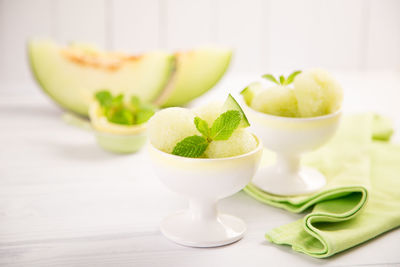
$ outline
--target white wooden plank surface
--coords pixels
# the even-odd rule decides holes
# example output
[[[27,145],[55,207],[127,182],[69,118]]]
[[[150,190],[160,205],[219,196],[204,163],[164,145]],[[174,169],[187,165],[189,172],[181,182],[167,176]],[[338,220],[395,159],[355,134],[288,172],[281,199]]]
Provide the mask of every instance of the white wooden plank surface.
[[[35,1],[27,0],[2,0],[0,11],[0,39],[2,43],[0,51],[0,77],[6,77],[3,79],[18,81],[24,80],[26,81],[30,79],[30,72],[27,63],[26,43],[29,38],[37,36],[51,36],[53,32],[52,21],[53,17],[51,12],[52,0],[39,0]]]
[[[367,60],[366,64],[367,68],[395,68],[400,69],[400,18],[399,14],[400,10],[400,1],[394,0],[370,0],[369,17],[369,27],[367,47]]]
[[[212,42],[212,26],[213,18],[212,20],[213,9],[212,0],[195,1],[177,0],[164,0],[161,8],[161,12],[164,13],[161,23],[162,31],[166,31],[161,35],[163,36],[162,45],[169,49],[177,50],[182,49],[188,49]]]
[[[58,41],[67,42],[73,41],[92,42],[99,45],[101,47],[105,47],[107,43],[106,38],[107,26],[106,24],[107,20],[106,0],[87,0],[83,1],[79,0],[56,0],[55,5],[55,16],[54,21],[56,29],[56,36]]]
[[[367,266],[398,266],[400,262],[400,229],[394,230],[366,243],[328,259],[314,259],[293,251],[288,247],[273,245],[264,240],[264,233],[271,228],[302,218],[303,214],[294,214],[259,203],[242,192],[220,202],[220,210],[242,217],[248,225],[248,232],[244,239],[232,245],[211,249],[198,249],[182,247],[166,240],[158,231],[158,223],[166,215],[187,205],[185,200],[166,189],[153,174],[145,150],[133,155],[121,156],[110,154],[101,150],[90,133],[64,124],[60,118],[62,112],[31,84],[25,85],[26,89],[21,89],[21,85],[0,83],[0,140],[1,144],[0,155],[0,266],[186,266]],[[400,108],[398,104],[400,88],[400,74],[395,72],[340,72],[335,74],[345,89],[344,111],[374,111],[392,115],[397,129],[400,129]],[[235,93],[258,74],[245,75],[231,75],[213,91],[196,101],[194,105],[211,99],[224,98],[228,88]],[[20,96],[18,90],[25,90],[31,93]]]
[[[137,53],[159,48],[160,44],[160,36],[159,1],[157,0],[150,0],[146,1],[140,0],[115,0],[111,2],[111,34],[112,32],[111,39],[113,49],[127,51]]]
[[[219,0],[217,7],[217,21],[216,26],[217,32],[216,34],[218,43],[231,46],[235,50],[234,54],[232,71],[237,72],[242,72],[261,71],[269,63],[265,56],[265,52],[268,47],[266,38],[265,17],[269,14],[267,2],[260,0],[239,0],[235,1],[225,0]]]

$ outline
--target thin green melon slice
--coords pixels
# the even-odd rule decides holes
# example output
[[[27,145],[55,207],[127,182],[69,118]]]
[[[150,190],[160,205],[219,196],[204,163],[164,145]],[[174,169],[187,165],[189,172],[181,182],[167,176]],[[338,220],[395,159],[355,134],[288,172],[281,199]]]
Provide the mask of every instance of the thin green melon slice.
[[[233,95],[229,94],[222,108],[222,113],[229,110],[238,110],[241,116],[241,120],[239,126],[239,128],[245,128],[250,126],[250,124],[244,112],[238,103],[232,96]]]
[[[209,90],[221,79],[228,67],[232,56],[232,52],[230,49],[213,47],[205,47],[186,52],[180,52],[176,54],[176,70],[169,84],[161,96],[157,99],[155,103],[163,107],[172,106],[180,106],[185,104]]]
[[[68,47],[61,47],[49,40],[36,40],[29,42],[28,49],[30,63],[35,77],[45,92],[59,104],[63,107],[79,114],[87,115],[89,106],[95,92],[107,88],[112,94],[123,93],[128,96],[136,95],[144,101],[152,101],[160,95],[168,82],[174,68],[174,56],[168,53],[158,51],[135,56],[112,52],[104,52],[86,45],[74,44]]]
[[[264,89],[261,83],[259,82],[253,82],[240,92],[241,96],[242,95],[245,102],[250,107],[253,100],[256,95],[264,90]]]

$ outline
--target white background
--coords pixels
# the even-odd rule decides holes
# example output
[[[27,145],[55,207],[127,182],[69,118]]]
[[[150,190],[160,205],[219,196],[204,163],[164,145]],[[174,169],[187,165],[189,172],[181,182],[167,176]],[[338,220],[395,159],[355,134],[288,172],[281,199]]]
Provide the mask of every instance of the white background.
[[[186,49],[203,44],[216,43],[233,47],[236,52],[231,72],[278,72],[282,69],[300,69],[308,67],[321,67],[338,70],[353,70],[400,69],[400,0],[304,0],[300,1],[282,0],[105,0],[0,0],[0,81],[31,81],[26,59],[26,42],[28,38],[37,36],[53,38],[61,42],[76,40],[93,42],[108,49],[117,49],[136,53],[153,49]]]

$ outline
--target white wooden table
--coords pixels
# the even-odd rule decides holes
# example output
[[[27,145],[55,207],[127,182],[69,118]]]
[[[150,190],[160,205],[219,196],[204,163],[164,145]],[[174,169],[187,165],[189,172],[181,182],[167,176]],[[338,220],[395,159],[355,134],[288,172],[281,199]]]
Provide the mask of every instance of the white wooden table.
[[[244,239],[234,244],[218,248],[204,249],[182,247],[167,240],[159,233],[158,224],[164,216],[187,205],[185,200],[166,189],[153,174],[144,148],[140,153],[129,155],[114,155],[101,150],[90,133],[65,124],[61,119],[62,111],[38,90],[35,84],[4,84],[0,85],[0,266],[312,266],[316,265],[335,266],[400,266],[400,229],[396,229],[359,246],[327,259],[316,259],[292,251],[289,247],[273,245],[264,239],[264,233],[271,228],[302,218],[305,214],[294,214],[259,203],[242,192],[220,202],[220,210],[243,218],[249,227]],[[400,115],[400,73],[387,72],[354,73],[336,72],[337,77],[345,89],[346,96],[344,112],[363,111],[375,111],[392,116],[398,130]],[[239,75],[229,74],[214,90],[198,100],[194,104],[218,97],[224,99],[228,90],[237,92],[258,75]]]

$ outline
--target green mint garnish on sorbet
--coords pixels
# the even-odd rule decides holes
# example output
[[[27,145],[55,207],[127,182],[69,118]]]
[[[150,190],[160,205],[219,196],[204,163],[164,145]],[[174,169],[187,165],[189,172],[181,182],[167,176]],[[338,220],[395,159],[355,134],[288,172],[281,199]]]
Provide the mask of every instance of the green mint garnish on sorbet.
[[[285,85],[291,84],[294,81],[295,77],[301,73],[301,71],[295,71],[287,77],[285,81]]]
[[[279,85],[279,83],[276,79],[272,74],[265,74],[261,77],[264,78],[274,83]]]
[[[140,97],[134,96],[133,97],[132,95],[130,104],[132,105],[132,109],[136,111],[137,110],[141,107],[141,102],[139,98]]]
[[[173,150],[172,154],[184,157],[197,158],[201,156],[205,151],[208,146],[209,142],[203,137],[202,136],[194,135],[195,136],[191,136],[184,138],[181,142],[177,143]]]
[[[123,125],[135,125],[143,123],[147,121],[150,117],[154,115],[155,111],[155,107],[149,104],[143,103],[140,100],[137,96],[132,96],[129,103],[124,103],[124,95],[120,94],[114,97],[109,91],[105,90],[96,93],[95,96],[96,99],[102,108],[103,114],[107,119],[110,122]]]
[[[295,72],[291,73],[286,79],[283,75],[279,76],[279,81],[271,74],[266,74],[262,75],[262,78],[264,78],[278,85],[285,86],[291,84],[294,80],[297,75],[301,73],[301,71],[293,71]]]
[[[134,116],[129,110],[125,109],[109,109],[108,111],[110,112],[106,113],[107,117],[108,120],[113,123],[127,125],[133,125],[134,123]]]
[[[196,135],[187,137],[175,145],[172,154],[180,156],[187,157],[196,158],[201,157],[207,148],[210,142],[220,140],[228,140],[232,134],[238,127],[242,118],[240,112],[236,110],[228,110],[220,115],[214,122],[211,128],[208,127],[208,123],[199,117],[194,117],[194,123],[199,132],[203,135],[201,136]]]
[[[199,117],[197,115],[194,120],[194,123],[197,129],[203,136],[204,137],[208,140],[210,140],[210,130],[207,122]]]
[[[236,110],[228,110],[219,116],[214,122],[210,130],[210,136],[212,140],[228,140],[236,128],[238,128],[241,118],[240,112]]]
[[[136,118],[135,124],[140,124],[146,122],[154,115],[155,111],[153,107],[149,107],[143,106],[137,111],[135,119]]]
[[[113,98],[111,93],[107,91],[100,91],[95,94],[95,96],[97,100],[103,108],[104,107],[109,107],[111,105]]]

